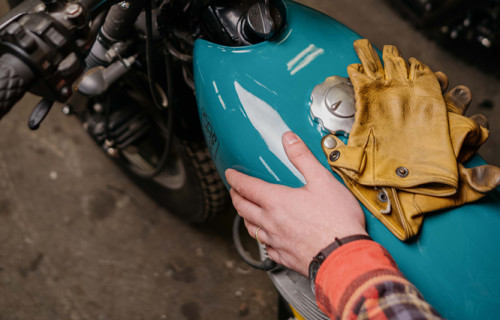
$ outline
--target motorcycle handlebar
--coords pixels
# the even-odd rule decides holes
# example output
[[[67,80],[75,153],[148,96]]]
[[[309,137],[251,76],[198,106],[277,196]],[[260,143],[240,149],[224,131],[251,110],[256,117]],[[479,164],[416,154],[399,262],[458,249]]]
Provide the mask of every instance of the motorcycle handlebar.
[[[0,57],[0,119],[11,109],[13,105],[23,97],[24,93],[28,90],[29,86],[34,79],[34,75],[30,68],[19,58],[11,54],[5,54]]]

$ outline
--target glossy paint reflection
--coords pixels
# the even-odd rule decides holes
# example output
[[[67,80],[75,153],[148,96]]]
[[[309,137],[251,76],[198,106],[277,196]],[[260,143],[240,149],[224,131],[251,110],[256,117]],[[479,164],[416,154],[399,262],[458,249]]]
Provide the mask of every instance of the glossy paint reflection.
[[[290,72],[290,76],[295,74],[302,69],[306,67],[317,58],[317,57],[325,52],[323,48],[317,48],[314,44],[310,44],[309,46],[302,51],[295,57],[287,63],[287,68]]]
[[[305,180],[299,171],[292,164],[287,157],[283,147],[281,138],[284,133],[290,130],[281,117],[280,114],[267,103],[253,94],[246,90],[237,82],[235,82],[235,89],[242,107],[242,111],[260,135],[267,146],[268,150],[276,156],[303,184],[305,184]],[[278,181],[280,181],[278,176],[272,170],[262,157],[259,158],[271,175]]]

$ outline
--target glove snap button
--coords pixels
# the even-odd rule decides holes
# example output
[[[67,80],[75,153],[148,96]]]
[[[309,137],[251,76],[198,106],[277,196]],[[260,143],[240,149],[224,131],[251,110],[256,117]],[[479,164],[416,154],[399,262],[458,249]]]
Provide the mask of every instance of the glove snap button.
[[[403,167],[398,167],[396,170],[396,174],[400,177],[404,178],[404,177],[408,176],[409,172],[409,170],[407,168]]]
[[[377,196],[378,200],[383,203],[387,203],[389,200],[388,196],[387,195],[384,191],[380,191]]]
[[[333,162],[339,159],[340,155],[340,151],[336,150],[332,152],[329,157],[330,161]]]
[[[326,148],[331,149],[335,148],[337,144],[337,141],[333,138],[334,137],[328,136],[324,139],[323,144]]]

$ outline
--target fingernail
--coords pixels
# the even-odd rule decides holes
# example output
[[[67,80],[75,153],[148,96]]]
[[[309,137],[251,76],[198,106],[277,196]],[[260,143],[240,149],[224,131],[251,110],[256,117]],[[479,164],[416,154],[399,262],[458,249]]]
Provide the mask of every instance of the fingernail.
[[[294,133],[290,131],[284,134],[283,137],[284,142],[285,142],[289,145],[293,144],[299,141],[299,140],[298,136]]]

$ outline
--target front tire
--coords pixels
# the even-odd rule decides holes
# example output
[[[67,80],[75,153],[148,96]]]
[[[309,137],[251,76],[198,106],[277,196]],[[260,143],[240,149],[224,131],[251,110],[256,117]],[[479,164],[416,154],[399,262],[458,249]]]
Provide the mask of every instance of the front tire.
[[[204,142],[185,141],[175,137],[173,138],[169,159],[161,172],[150,178],[144,178],[136,174],[130,167],[125,158],[117,160],[121,166],[137,185],[147,192],[153,199],[186,222],[191,223],[203,223],[225,210],[228,202],[227,192],[217,172]]]

